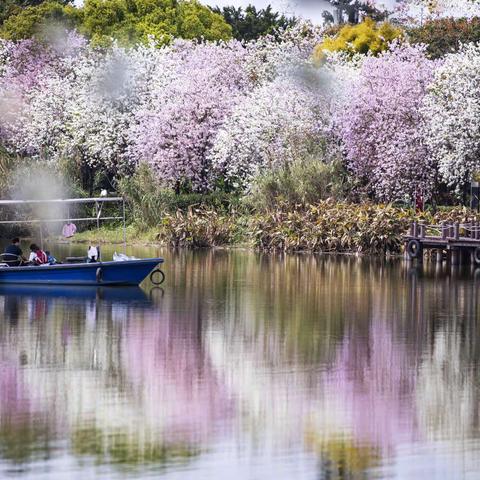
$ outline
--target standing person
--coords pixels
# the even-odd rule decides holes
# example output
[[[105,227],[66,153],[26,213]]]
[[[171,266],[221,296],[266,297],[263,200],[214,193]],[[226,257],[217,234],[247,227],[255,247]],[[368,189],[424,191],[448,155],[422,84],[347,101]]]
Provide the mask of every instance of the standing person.
[[[46,253],[42,250],[35,244],[31,244],[30,246],[31,254],[30,252],[29,262],[34,264],[35,265],[39,265],[48,264],[48,257]]]
[[[17,266],[21,265],[22,261],[25,261],[25,258],[23,257],[23,253],[19,245],[21,240],[17,237],[12,239],[11,244],[6,247],[4,254],[12,255],[12,260],[8,260],[9,266]]]

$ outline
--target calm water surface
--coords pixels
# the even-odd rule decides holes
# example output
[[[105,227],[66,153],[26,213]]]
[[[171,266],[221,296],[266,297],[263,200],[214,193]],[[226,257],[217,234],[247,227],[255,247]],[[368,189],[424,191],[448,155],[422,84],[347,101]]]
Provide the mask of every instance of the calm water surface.
[[[433,267],[418,271],[401,262],[384,263],[366,259],[304,256],[264,256],[243,252],[162,252],[140,249],[130,252],[144,256],[164,253],[167,280],[162,291],[146,283],[140,288],[0,288],[0,477],[5,478],[67,479],[109,478],[220,479],[480,479],[480,336],[478,320],[480,278],[469,271],[447,274]],[[56,248],[56,252],[75,253],[65,246]]]

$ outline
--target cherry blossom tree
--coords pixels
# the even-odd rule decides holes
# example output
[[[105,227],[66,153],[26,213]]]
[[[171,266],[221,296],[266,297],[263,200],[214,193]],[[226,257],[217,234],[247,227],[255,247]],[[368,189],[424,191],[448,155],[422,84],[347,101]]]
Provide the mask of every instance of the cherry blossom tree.
[[[128,144],[127,132],[137,109],[149,94],[148,85],[158,65],[158,58],[163,52],[153,46],[139,46],[134,49],[126,50],[115,46],[105,51],[92,48],[84,43],[74,50],[57,58],[55,68],[47,69],[37,74],[35,83],[23,97],[22,108],[17,114],[17,128],[14,136],[15,150],[55,163],[66,157],[74,159],[80,168],[90,170],[90,177],[96,171],[102,171],[114,176],[124,172],[129,163],[129,158],[125,155]]]
[[[247,55],[245,64],[252,82],[257,85],[274,80],[279,75],[289,70],[294,66],[301,65],[311,59],[313,50],[316,45],[322,41],[325,28],[314,25],[308,21],[299,21],[292,27],[287,29],[277,36],[269,35],[261,37],[256,41],[246,44]]]
[[[473,44],[467,44],[460,51],[446,56],[443,64],[437,70],[432,84],[425,99],[423,115],[427,120],[425,131],[426,142],[430,149],[432,157],[438,164],[441,176],[447,184],[458,189],[465,186],[472,174],[480,170],[480,46]]]
[[[4,41],[0,44],[0,138],[6,147],[10,149],[16,149],[15,137],[21,127],[21,115],[29,91],[37,85],[42,72],[52,69],[55,62],[55,57],[52,52],[41,47],[35,42],[31,40],[26,40],[15,43]]]
[[[314,153],[322,139],[326,125],[325,110],[321,109],[319,95],[314,86],[293,76],[288,77],[280,76],[273,82],[260,86],[247,95],[234,111],[217,136],[211,157],[215,168],[235,187],[246,186],[256,174],[266,169],[281,167],[297,159],[304,158]]]
[[[349,99],[336,114],[336,122],[339,136],[343,143],[347,163],[352,172],[365,182],[376,198],[383,200],[394,200],[421,191],[425,193],[432,189],[435,178],[435,164],[427,148],[423,134],[425,118],[421,110],[422,103],[427,87],[433,76],[435,63],[427,58],[423,46],[395,45],[389,51],[378,57],[367,57],[362,64],[358,79],[351,84]]]
[[[146,161],[152,166],[164,183],[173,187],[177,190],[184,189],[198,191],[208,190],[214,181],[210,166],[209,153],[216,133],[240,98],[248,89],[249,82],[244,63],[246,53],[240,42],[233,41],[223,44],[194,44],[187,42],[178,42],[169,54],[171,60],[168,79],[163,78],[153,83],[150,101],[136,116],[137,123],[132,126],[129,133],[132,145],[129,150],[132,159],[137,162]]]
[[[439,18],[471,18],[480,16],[480,2],[477,0],[401,0],[397,6],[395,16],[398,20],[404,23],[420,24],[430,19]]]

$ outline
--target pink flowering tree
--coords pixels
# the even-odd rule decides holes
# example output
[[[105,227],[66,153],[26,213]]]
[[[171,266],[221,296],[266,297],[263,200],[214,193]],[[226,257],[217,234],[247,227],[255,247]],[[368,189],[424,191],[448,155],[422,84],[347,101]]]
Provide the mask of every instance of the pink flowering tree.
[[[249,82],[243,63],[246,55],[245,50],[239,42],[233,41],[226,44],[194,44],[190,42],[178,42],[169,53],[170,60],[168,77],[153,83],[150,101],[137,115],[137,121],[130,130],[129,134],[132,145],[129,150],[132,160],[138,162],[144,161],[149,163],[163,182],[177,190],[207,191],[214,183],[208,155],[217,132],[248,87]]]
[[[29,92],[37,86],[42,73],[51,70],[55,65],[56,57],[53,51],[43,48],[32,40],[24,40],[16,43],[5,41],[0,44],[0,139],[3,145],[12,150],[17,150],[17,137],[22,128],[22,121],[21,116],[25,106]],[[27,149],[26,153],[30,153]]]
[[[378,57],[367,57],[362,64],[359,76],[350,86],[349,103],[344,103],[336,115],[336,126],[338,134],[343,143],[347,163],[352,172],[365,182],[370,192],[378,199],[390,201],[414,196],[416,192],[429,193],[435,184],[436,168],[427,148],[423,132],[425,121],[421,108],[428,84],[432,79],[435,66],[434,62],[426,58],[424,48],[420,46],[396,45],[389,51]]]

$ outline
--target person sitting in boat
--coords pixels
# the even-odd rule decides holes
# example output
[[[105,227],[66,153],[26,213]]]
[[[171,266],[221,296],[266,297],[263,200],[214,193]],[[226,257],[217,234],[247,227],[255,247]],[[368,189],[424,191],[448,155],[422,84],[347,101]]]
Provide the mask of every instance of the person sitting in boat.
[[[47,254],[48,263],[49,265],[53,265],[57,264],[57,259],[52,255],[50,251],[45,251],[46,256]]]
[[[23,253],[19,245],[21,240],[17,237],[12,239],[11,244],[7,246],[4,252],[3,256],[3,260],[10,266],[20,266],[25,259],[23,256]]]
[[[30,247],[31,252],[30,255],[29,259],[29,263],[35,265],[41,265],[48,264],[48,257],[46,253],[42,250],[35,244],[31,244]]]
[[[92,246],[90,245],[87,252],[87,263],[94,263],[98,261],[100,256],[99,247]]]

